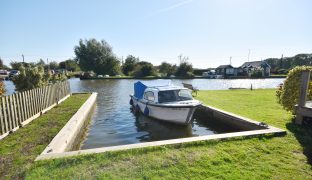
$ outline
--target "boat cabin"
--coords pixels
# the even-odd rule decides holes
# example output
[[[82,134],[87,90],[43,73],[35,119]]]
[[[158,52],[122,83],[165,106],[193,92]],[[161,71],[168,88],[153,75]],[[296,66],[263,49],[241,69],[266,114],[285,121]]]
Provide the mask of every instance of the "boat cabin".
[[[193,100],[193,98],[189,89],[176,86],[172,85],[171,81],[153,82],[144,82],[138,81],[134,86],[134,92],[135,92],[134,96],[139,99],[141,99],[145,101],[156,103],[165,103],[183,101]]]

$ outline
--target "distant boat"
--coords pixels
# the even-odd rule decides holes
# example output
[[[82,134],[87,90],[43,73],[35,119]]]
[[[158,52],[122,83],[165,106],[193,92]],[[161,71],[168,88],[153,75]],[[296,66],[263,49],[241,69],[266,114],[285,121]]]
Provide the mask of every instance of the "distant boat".
[[[156,81],[152,81],[144,82],[139,81],[134,84],[134,95],[130,95],[131,98],[130,103],[136,113],[140,112],[147,116],[149,116],[161,120],[181,124],[187,124],[191,122],[194,113],[196,109],[201,103],[200,101],[194,100],[189,89],[177,86],[172,85],[170,80],[160,80]]]

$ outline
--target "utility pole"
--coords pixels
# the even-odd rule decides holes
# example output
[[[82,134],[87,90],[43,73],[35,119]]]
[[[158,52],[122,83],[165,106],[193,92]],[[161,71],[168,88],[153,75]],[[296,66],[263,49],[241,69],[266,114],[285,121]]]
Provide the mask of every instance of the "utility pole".
[[[231,62],[232,57],[230,55],[230,65],[232,65],[232,60]]]
[[[178,63],[182,63],[182,55],[181,53],[178,57],[180,62]]]
[[[248,49],[248,63],[250,59],[250,49]]]
[[[23,65],[24,63],[24,55],[22,53]]]

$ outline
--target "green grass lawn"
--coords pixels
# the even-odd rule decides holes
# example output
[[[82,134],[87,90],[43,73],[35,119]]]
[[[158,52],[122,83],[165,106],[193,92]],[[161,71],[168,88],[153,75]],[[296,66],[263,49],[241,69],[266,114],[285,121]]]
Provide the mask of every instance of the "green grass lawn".
[[[54,137],[72,116],[88,98],[91,94],[78,94],[70,97],[62,103],[49,111],[43,115],[33,121],[29,124],[24,127],[17,130],[17,131],[0,141],[0,179],[6,178],[9,179],[20,179],[25,177],[25,173],[31,166],[34,162],[35,158],[41,153]]]
[[[207,104],[281,128],[287,130],[288,135],[280,137],[264,136],[253,138],[240,138],[218,141],[207,141],[175,145],[105,153],[100,154],[79,156],[61,159],[40,161],[35,163],[27,173],[27,179],[61,179],[65,178],[70,179],[111,178],[122,179],[126,178],[131,179],[187,179],[191,178],[198,179],[265,179],[312,179],[311,157],[312,159],[312,134],[311,129],[306,129],[298,126],[291,123],[292,116],[281,108],[276,102],[274,90],[256,90],[252,91],[246,90],[228,90],[224,91],[200,91],[197,98]]]

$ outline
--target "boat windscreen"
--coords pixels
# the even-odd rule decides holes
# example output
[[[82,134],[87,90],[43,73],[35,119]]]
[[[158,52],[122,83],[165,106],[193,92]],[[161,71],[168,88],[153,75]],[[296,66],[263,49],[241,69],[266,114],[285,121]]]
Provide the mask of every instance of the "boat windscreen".
[[[173,90],[159,91],[158,94],[158,102],[161,103],[171,102],[180,101],[192,100],[193,99],[191,94],[189,90],[183,89],[179,90]]]

